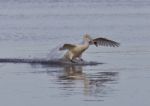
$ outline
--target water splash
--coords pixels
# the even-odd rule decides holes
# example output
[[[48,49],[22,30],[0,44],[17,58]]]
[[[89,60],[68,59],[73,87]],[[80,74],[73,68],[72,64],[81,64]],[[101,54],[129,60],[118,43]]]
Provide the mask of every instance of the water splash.
[[[63,45],[61,44],[58,45],[52,49],[51,49],[46,58],[48,60],[55,60],[62,59],[65,53],[65,51],[60,51],[59,48]]]

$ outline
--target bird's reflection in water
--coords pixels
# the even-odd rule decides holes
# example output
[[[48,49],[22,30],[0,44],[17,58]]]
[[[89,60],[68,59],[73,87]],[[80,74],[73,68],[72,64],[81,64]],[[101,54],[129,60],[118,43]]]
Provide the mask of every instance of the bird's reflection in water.
[[[113,93],[114,90],[113,85],[117,83],[118,77],[118,72],[111,71],[111,69],[106,71],[100,70],[84,70],[84,66],[79,66],[71,65],[60,67],[53,67],[45,66],[45,65],[41,68],[46,68],[47,70],[46,72],[48,76],[50,81],[49,80],[51,87],[49,88],[53,88],[53,85],[54,86],[59,89],[61,94],[59,96],[63,95],[63,97],[65,96],[78,95],[82,96],[84,95],[87,97],[94,97],[99,98],[109,96],[107,95]],[[34,67],[35,69],[35,66]],[[89,72],[91,73],[88,73]]]
[[[118,76],[118,72],[102,72],[90,73],[88,74],[84,73],[83,67],[81,66],[65,66],[63,70],[63,71],[62,75],[58,76],[58,81],[62,89],[65,90],[66,94],[69,95],[75,95],[75,93],[78,94],[84,94],[86,96],[91,96],[100,97],[105,96],[115,90],[111,86],[111,85],[117,83]],[[90,71],[92,71],[91,69]]]
[[[72,80],[81,80],[85,78],[83,72],[82,71],[82,67],[80,66],[65,66],[64,69],[64,74],[58,78],[61,80],[65,79]]]

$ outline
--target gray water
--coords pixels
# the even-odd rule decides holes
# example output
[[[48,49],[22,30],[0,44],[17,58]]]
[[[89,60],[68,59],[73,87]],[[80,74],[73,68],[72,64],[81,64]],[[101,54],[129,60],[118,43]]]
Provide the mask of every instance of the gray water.
[[[0,106],[67,106],[71,105],[72,106],[101,106],[149,106],[150,104],[149,97],[150,99],[150,87],[149,83],[150,79],[150,13],[150,1],[146,0],[0,0],[0,58],[23,58],[27,59],[50,58],[50,55],[55,58],[60,56],[55,49],[60,44],[67,42],[72,42],[81,43],[82,35],[86,33],[90,34],[93,38],[100,37],[105,37],[120,42],[121,46],[118,48],[96,47],[92,46],[87,50],[83,56],[83,60],[101,62],[102,64],[94,66],[62,66],[52,67],[48,65],[36,64],[28,64],[0,63]]]

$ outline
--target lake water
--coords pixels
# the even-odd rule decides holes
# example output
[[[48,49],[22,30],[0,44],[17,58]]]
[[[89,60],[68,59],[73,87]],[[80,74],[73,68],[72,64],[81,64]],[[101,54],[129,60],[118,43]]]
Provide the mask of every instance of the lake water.
[[[121,46],[118,48],[96,47],[92,46],[87,50],[83,56],[83,60],[101,62],[102,64],[94,66],[62,66],[52,67],[48,65],[36,64],[30,64],[0,63],[0,105],[3,106],[56,106],[100,106],[149,106],[150,104],[149,97],[150,99],[150,87],[149,83],[150,79],[150,13],[150,1],[146,0],[0,0],[0,58],[17,58],[34,59],[43,58],[48,59],[52,57],[57,58],[63,56],[55,48],[66,42],[76,43],[80,43],[82,38],[83,34],[88,33],[94,38],[99,37],[105,37],[120,42]]]

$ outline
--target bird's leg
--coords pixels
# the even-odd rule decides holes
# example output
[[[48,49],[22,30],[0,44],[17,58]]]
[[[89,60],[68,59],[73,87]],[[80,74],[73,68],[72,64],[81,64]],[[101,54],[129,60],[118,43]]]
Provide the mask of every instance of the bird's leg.
[[[74,61],[73,56],[73,54],[69,52],[70,53],[69,58],[69,59],[72,63],[76,63],[76,61]]]
[[[83,62],[85,60],[82,59],[82,55],[81,55],[77,58],[79,58],[79,60]]]

